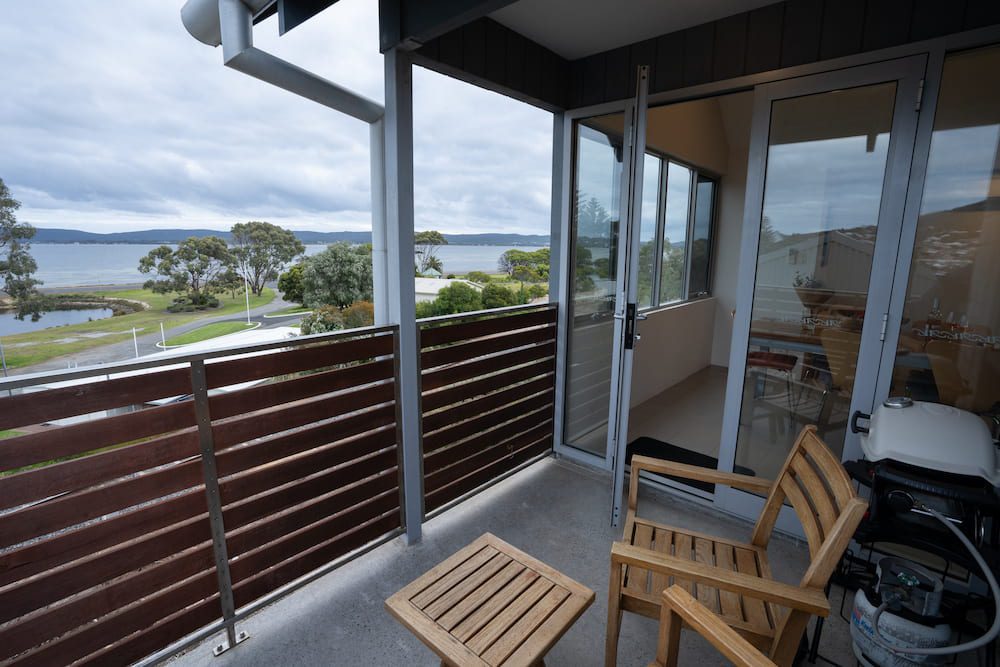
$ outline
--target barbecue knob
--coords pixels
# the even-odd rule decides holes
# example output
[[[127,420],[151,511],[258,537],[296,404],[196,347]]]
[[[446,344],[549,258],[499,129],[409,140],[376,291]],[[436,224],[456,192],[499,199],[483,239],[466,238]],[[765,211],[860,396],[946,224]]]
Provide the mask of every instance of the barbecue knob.
[[[904,396],[898,396],[896,397],[889,397],[883,402],[883,406],[887,408],[898,409],[910,407],[912,406],[914,402],[911,398]]]

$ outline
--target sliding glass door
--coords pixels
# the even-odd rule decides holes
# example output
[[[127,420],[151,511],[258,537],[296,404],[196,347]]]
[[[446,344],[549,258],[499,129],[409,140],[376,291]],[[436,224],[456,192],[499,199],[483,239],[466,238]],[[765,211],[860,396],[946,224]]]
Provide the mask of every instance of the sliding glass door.
[[[916,126],[916,105],[925,59],[914,58],[761,86],[756,91],[738,298],[724,419],[721,467],[738,466],[766,478],[775,478],[802,426],[815,423],[821,436],[839,456],[850,443],[849,416],[855,410],[872,410],[906,192],[906,183]],[[764,499],[726,488],[719,499],[734,512],[755,518]],[[795,530],[795,522],[789,515],[786,528]]]

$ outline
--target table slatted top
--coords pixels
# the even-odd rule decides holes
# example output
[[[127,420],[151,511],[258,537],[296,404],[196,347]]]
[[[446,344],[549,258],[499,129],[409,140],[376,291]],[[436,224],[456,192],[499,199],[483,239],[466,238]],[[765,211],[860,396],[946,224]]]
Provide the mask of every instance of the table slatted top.
[[[455,665],[532,665],[539,661],[595,599],[594,592],[488,532],[386,600],[387,610],[446,662]]]

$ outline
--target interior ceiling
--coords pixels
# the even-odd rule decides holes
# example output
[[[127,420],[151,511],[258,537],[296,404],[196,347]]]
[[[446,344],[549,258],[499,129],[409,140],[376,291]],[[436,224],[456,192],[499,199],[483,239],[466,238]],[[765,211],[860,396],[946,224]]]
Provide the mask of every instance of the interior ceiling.
[[[526,37],[546,47],[565,58],[573,60],[624,45],[680,30],[773,3],[776,0],[520,0],[491,14],[491,18]]]

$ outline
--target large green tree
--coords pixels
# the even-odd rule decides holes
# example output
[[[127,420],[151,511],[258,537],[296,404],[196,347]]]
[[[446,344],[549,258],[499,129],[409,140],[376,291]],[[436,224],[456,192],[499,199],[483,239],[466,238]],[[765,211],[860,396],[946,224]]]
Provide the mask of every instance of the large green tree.
[[[282,294],[282,298],[286,301],[300,304],[304,304],[304,284],[303,279],[306,262],[302,261],[292,266],[286,271],[281,274],[278,279],[277,286],[279,290]]]
[[[448,241],[440,232],[432,230],[415,232],[414,239],[414,249],[417,262],[417,273],[422,274],[432,269],[443,274],[443,263],[436,254],[442,245],[447,245]]]
[[[280,269],[303,253],[305,248],[292,232],[271,223],[259,221],[250,221],[245,223],[237,223],[231,228],[232,240],[232,254],[238,271],[246,280],[255,295],[260,296],[266,282],[277,279]]]
[[[535,251],[527,251],[516,249],[507,250],[501,256],[498,262],[498,268],[514,279],[530,282],[542,282],[548,280],[550,263],[550,249],[546,247]]]
[[[327,249],[309,259],[303,272],[303,289],[304,305],[315,308],[328,304],[343,309],[356,301],[371,301],[373,297],[372,249],[370,244],[354,246],[346,242],[340,242],[329,245]]]
[[[455,282],[440,289],[434,303],[435,315],[446,315],[479,310],[483,309],[482,297],[479,291],[464,282]]]
[[[182,241],[175,250],[167,245],[159,246],[140,259],[139,271],[145,274],[153,273],[154,277],[146,282],[144,287],[158,293],[170,293],[187,294],[194,305],[201,305],[210,296],[221,289],[220,279],[234,266],[234,260],[225,241],[218,236],[190,237]]]
[[[29,251],[30,240],[35,234],[35,229],[32,225],[18,221],[15,214],[21,205],[19,201],[15,200],[4,182],[0,178],[0,276],[3,280],[3,291],[13,298],[17,309],[17,317],[21,318],[29,314],[35,319],[39,318],[42,307],[42,301],[36,288],[41,282],[32,277],[38,266]]]

